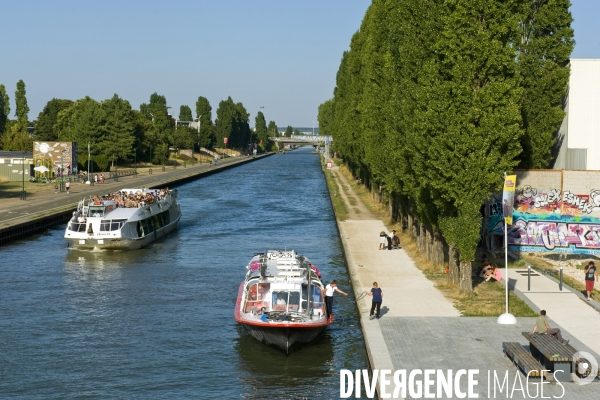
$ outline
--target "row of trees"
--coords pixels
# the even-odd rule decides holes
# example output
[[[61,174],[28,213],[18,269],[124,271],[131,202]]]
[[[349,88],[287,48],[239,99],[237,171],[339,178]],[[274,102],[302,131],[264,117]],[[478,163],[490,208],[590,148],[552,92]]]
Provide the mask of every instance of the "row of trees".
[[[205,97],[199,97],[196,103],[195,112],[200,121],[200,131],[181,125],[177,126],[170,114],[166,98],[156,93],[152,94],[148,103],[141,104],[139,111],[132,108],[131,104],[116,94],[110,99],[98,101],[88,97],[74,101],[56,98],[49,101],[33,124],[28,121],[28,109],[24,81],[19,81],[15,95],[17,120],[10,120],[9,98],[4,86],[0,84],[0,145],[5,150],[31,151],[33,141],[73,141],[79,143],[79,160],[84,165],[88,160],[87,144],[90,143],[92,159],[102,170],[111,165],[140,160],[163,164],[168,158],[170,148],[189,149],[203,147],[211,149],[224,146],[224,138],[228,138],[227,148],[247,149],[250,144],[257,144],[260,150],[269,149],[273,145],[269,138],[270,133],[278,131],[274,121],[270,121],[268,127],[263,113],[259,112],[256,118],[254,132],[249,127],[249,114],[242,103],[236,103],[230,98],[220,102],[213,122],[211,105]],[[185,105],[180,108],[179,121],[193,121],[192,109]],[[33,126],[33,134],[26,129]]]
[[[545,168],[552,165],[554,149],[558,142],[557,133],[564,116],[562,105],[567,88],[569,73],[569,58],[574,44],[568,0],[374,0],[366,13],[359,31],[352,37],[350,50],[344,53],[338,72],[333,98],[319,106],[319,124],[322,134],[333,136],[335,148],[357,176],[373,189],[380,189],[407,219],[411,230],[420,232],[420,245],[434,261],[443,262],[442,236],[450,248],[451,279],[465,292],[472,292],[471,266],[480,238],[482,223],[482,206],[492,193],[501,189],[503,174],[517,168]]]

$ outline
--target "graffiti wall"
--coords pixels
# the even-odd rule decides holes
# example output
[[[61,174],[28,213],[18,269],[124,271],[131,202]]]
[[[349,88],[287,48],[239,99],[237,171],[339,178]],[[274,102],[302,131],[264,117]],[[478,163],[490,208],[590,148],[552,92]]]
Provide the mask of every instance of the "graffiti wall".
[[[548,252],[578,254],[600,254],[600,171],[521,171],[521,180],[517,179],[517,188],[513,208],[513,225],[508,226],[508,247],[510,251],[521,252]],[[504,247],[504,222],[500,193],[489,200],[487,213],[488,229],[488,247],[494,251]],[[538,177],[534,172],[539,172]]]

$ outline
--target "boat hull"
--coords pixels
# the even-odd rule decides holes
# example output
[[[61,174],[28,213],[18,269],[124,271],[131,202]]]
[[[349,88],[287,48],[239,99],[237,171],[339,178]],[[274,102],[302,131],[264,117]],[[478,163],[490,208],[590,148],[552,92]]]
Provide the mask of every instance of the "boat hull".
[[[280,327],[268,327],[246,324],[242,323],[243,329],[256,339],[267,344],[272,345],[279,348],[288,354],[295,349],[312,342],[322,334],[327,325],[310,328]]]
[[[75,250],[133,250],[142,248],[151,243],[159,239],[164,237],[173,231],[177,229],[180,218],[180,214],[177,219],[177,220],[157,230],[150,234],[140,238],[114,237],[101,237],[91,236],[84,238],[79,237],[73,238],[68,237],[64,238],[68,241],[68,247]]]
[[[244,288],[244,283],[242,282],[239,287],[234,316],[237,322],[241,324],[245,331],[257,340],[279,348],[288,354],[294,350],[304,345],[311,343],[321,335],[327,326],[331,325],[334,321],[334,318],[328,319],[323,318],[314,321],[298,322],[265,322],[254,319],[248,319],[245,314],[241,313],[242,296]]]

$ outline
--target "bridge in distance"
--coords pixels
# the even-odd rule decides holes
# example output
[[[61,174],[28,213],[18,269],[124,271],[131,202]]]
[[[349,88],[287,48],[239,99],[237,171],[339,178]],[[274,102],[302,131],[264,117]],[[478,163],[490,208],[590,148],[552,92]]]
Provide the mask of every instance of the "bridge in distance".
[[[279,150],[280,145],[284,147],[288,145],[292,147],[297,147],[307,145],[312,145],[316,147],[323,146],[325,143],[325,136],[299,135],[294,135],[291,137],[270,137],[269,139],[276,143]]]

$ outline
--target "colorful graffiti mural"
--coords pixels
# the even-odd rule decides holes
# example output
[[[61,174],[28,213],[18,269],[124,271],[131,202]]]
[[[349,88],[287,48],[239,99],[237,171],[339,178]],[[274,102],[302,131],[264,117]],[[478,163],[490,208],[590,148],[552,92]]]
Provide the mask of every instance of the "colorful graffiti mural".
[[[554,252],[578,254],[600,254],[600,190],[592,190],[588,195],[578,194],[554,188],[545,191],[527,186],[517,189],[515,200],[512,225],[508,227],[508,246],[510,251],[523,252]],[[488,218],[488,234],[492,236],[492,247],[499,248],[503,246],[501,239],[504,235],[504,224],[502,212],[502,205],[498,195],[489,201]]]

